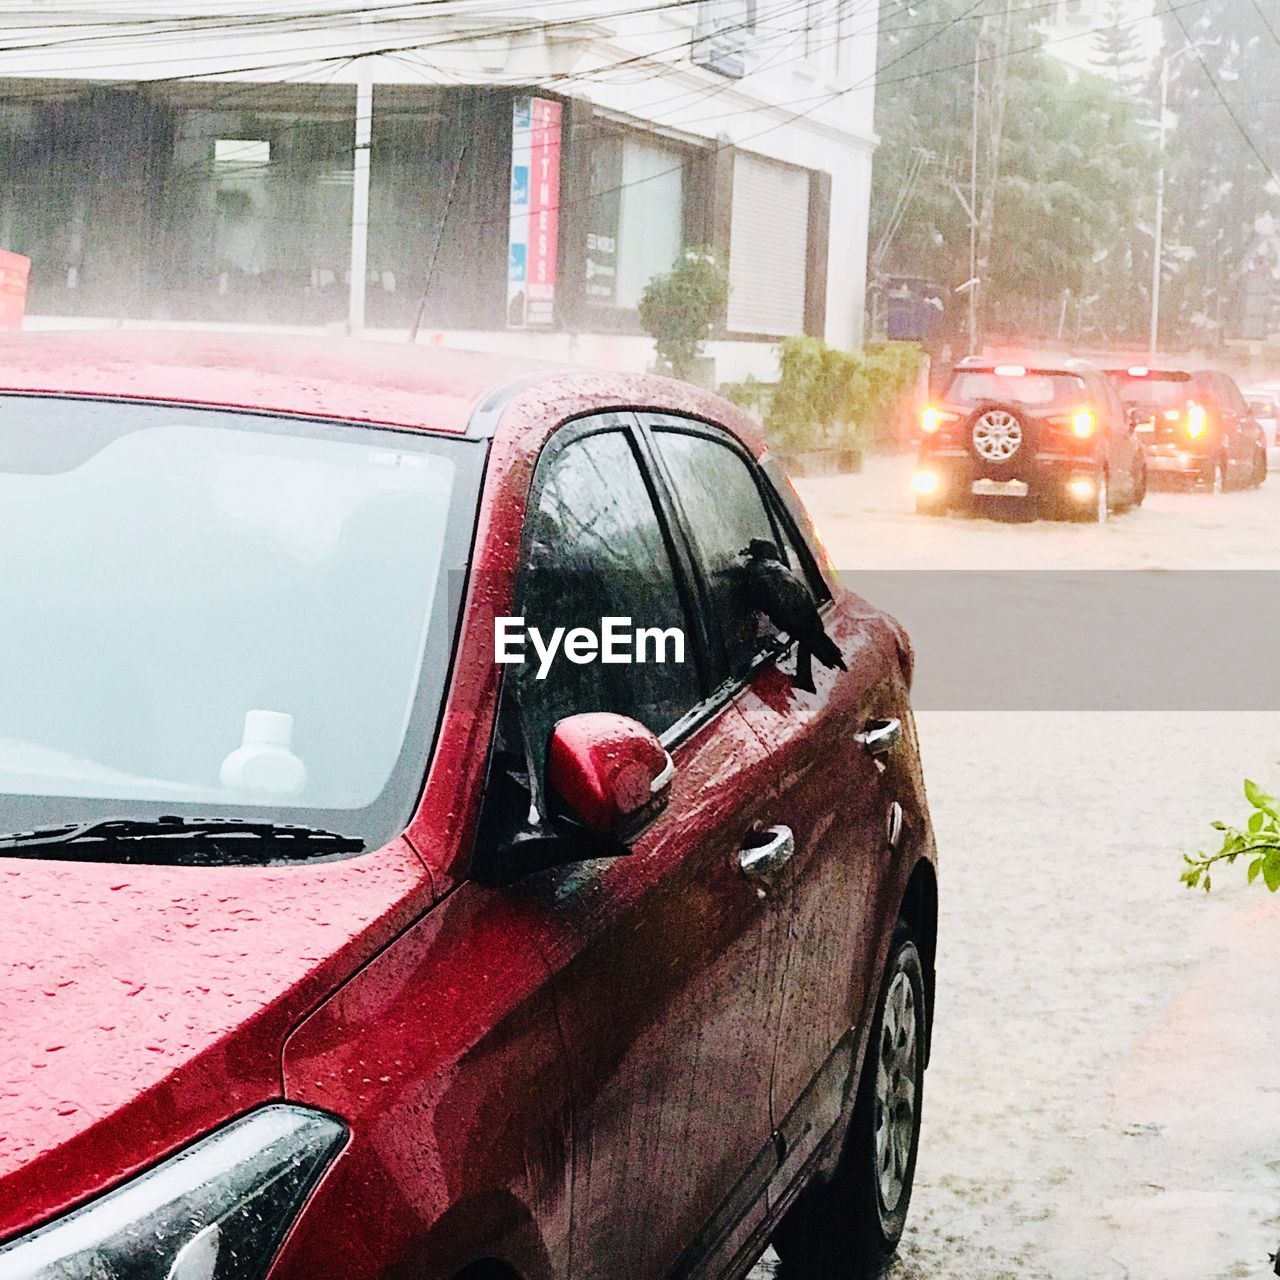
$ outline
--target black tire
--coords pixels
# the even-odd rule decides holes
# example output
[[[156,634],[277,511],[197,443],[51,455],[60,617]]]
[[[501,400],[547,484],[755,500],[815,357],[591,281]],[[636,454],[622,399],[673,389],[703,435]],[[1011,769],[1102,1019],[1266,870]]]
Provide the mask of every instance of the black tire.
[[[925,985],[919,950],[908,926],[900,921],[895,929],[877,1001],[875,1017],[858,1086],[852,1119],[837,1171],[830,1182],[808,1186],[776,1229],[772,1243],[782,1263],[780,1280],[858,1280],[879,1275],[898,1246],[906,1224],[919,1145],[927,1021]],[[912,1042],[910,1137],[903,1146],[901,1127],[896,1131],[900,1140],[882,1145],[876,1130],[886,1133],[883,1095],[886,1090],[903,1106],[907,1073],[891,1085],[878,1069],[885,1061],[901,1066],[906,1028],[903,1002],[907,1002]],[[902,1028],[887,1026],[886,1011],[892,994]],[[891,1169],[882,1181],[880,1153],[888,1156]]]
[[[1202,464],[1200,480],[1209,493],[1219,494],[1226,491],[1228,487],[1228,468],[1225,456],[1215,456]]]
[[[1103,524],[1109,519],[1112,509],[1109,476],[1104,466],[1093,475],[1097,487],[1096,496],[1087,507],[1075,509],[1074,519],[1084,523]]]
[[[1267,449],[1264,441],[1261,445],[1255,445],[1253,465],[1247,487],[1254,488],[1261,487],[1265,482],[1268,471]]]
[[[1134,482],[1133,498],[1130,505],[1133,510],[1142,506],[1148,491],[1148,476],[1145,460],[1139,460],[1138,467],[1138,473]]]

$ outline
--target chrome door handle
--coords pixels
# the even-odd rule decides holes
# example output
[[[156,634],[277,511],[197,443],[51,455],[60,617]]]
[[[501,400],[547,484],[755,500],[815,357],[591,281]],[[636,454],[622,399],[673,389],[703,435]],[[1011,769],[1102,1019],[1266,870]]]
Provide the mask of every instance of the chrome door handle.
[[[758,833],[762,843],[744,846],[738,854],[739,867],[747,879],[766,887],[770,885],[795,852],[795,839],[791,828],[781,824]]]
[[[900,741],[902,734],[902,725],[900,720],[896,718],[868,720],[863,730],[854,736],[856,740],[872,757],[878,758],[888,755]]]

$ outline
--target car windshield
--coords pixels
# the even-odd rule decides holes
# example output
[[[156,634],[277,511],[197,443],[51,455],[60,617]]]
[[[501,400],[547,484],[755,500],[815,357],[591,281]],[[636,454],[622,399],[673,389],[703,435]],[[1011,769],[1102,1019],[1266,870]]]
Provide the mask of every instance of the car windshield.
[[[1193,382],[1187,378],[1177,379],[1157,376],[1139,377],[1124,375],[1115,378],[1121,397],[1128,403],[1150,408],[1162,409],[1181,408],[1193,395]]]
[[[404,828],[422,779],[450,659],[450,573],[463,568],[481,449],[475,444],[412,433],[190,408],[50,397],[0,396],[0,526],[6,551],[0,570],[5,623],[0,635],[0,798],[6,829],[110,816],[229,815],[318,824],[380,844]]]
[[[999,374],[993,371],[958,372],[954,376],[948,399],[961,404],[976,404],[989,400],[1017,403],[1035,407],[1071,406],[1079,403],[1086,390],[1083,380],[1073,375],[1030,372],[1023,374]]]

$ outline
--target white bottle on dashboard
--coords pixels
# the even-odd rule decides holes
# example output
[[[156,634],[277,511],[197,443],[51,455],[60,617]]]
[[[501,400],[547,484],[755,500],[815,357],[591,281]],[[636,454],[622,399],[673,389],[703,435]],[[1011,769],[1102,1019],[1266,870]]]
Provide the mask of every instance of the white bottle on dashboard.
[[[245,714],[243,740],[240,746],[226,757],[221,766],[220,781],[228,789],[280,796],[292,796],[300,793],[305,787],[307,774],[305,764],[291,750],[293,718],[289,713],[254,708]]]

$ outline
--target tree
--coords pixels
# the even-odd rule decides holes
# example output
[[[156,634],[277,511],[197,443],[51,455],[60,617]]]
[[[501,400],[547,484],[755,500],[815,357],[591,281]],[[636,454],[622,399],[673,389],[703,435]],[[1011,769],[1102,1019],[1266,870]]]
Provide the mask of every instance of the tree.
[[[1142,336],[1150,262],[1133,230],[1154,183],[1154,141],[1112,83],[1099,74],[1075,71],[1042,49],[1037,23],[1045,9],[1033,0],[1016,0],[1007,8],[983,4],[985,28],[972,4],[944,0],[917,8],[903,0],[886,0],[883,9],[876,127],[882,139],[873,170],[872,221],[873,245],[885,231],[921,145],[932,153],[882,267],[886,272],[926,276],[954,288],[970,278],[969,178],[972,150],[974,60],[978,59],[978,202],[982,321],[988,328],[1030,338],[1056,335],[1064,297],[1096,300],[1091,311],[1078,303],[1071,313],[1116,339]],[[953,344],[960,341],[961,323],[952,315]]]
[[[1135,100],[1143,94],[1149,60],[1142,50],[1142,43],[1134,23],[1125,21],[1126,17],[1131,17],[1131,7],[1120,0],[1108,0],[1103,9],[1103,25],[1095,35],[1093,65],[1113,83],[1124,99]]]
[[[1280,248],[1258,231],[1280,215],[1280,197],[1271,173],[1280,171],[1280,97],[1270,90],[1280,49],[1280,19],[1267,17],[1267,5],[1248,0],[1204,0],[1198,5],[1160,0],[1166,55],[1185,48],[1188,38],[1203,42],[1195,53],[1180,57],[1170,70],[1170,106],[1175,122],[1166,142],[1168,175],[1162,330],[1168,341],[1215,341],[1239,332],[1245,279],[1252,271],[1274,278],[1280,271]]]

